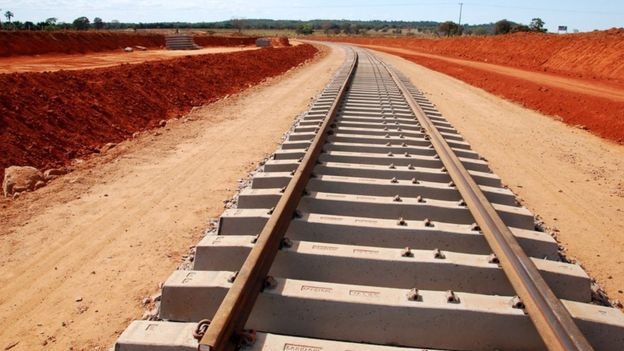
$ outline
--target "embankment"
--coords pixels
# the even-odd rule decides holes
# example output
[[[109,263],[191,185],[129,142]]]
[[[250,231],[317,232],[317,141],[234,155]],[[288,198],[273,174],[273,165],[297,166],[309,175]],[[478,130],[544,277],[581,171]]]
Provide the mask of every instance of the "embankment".
[[[57,31],[51,32],[39,31],[0,31],[0,57],[41,55],[46,54],[75,54],[116,50],[128,47],[141,46],[149,48],[160,48],[165,46],[165,35],[154,33],[135,33],[103,31],[89,31],[85,32],[69,31]],[[251,37],[194,36],[195,43],[203,47],[254,45],[256,38]]]
[[[227,95],[236,93],[267,78],[279,75],[315,56],[318,50],[309,44],[285,48],[271,48],[222,54],[207,55],[90,70],[6,74],[0,75],[0,139],[2,150],[0,156],[0,180],[6,167],[13,165],[28,165],[44,168],[67,164],[70,160],[95,152],[105,143],[123,141],[135,132],[155,127],[161,120],[184,115],[193,107],[207,104]]]

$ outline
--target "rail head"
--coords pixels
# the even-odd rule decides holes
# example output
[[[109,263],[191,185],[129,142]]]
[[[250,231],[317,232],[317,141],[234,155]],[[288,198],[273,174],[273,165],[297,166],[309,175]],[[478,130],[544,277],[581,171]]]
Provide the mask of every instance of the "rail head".
[[[259,235],[255,244],[234,280],[232,285],[204,333],[199,342],[198,349],[216,351],[235,350],[241,338],[244,338],[243,330],[258,296],[263,288],[271,266],[276,256],[290,222],[293,217],[316,162],[326,140],[331,125],[352,79],[358,60],[358,56],[352,49],[348,48],[347,59],[347,65],[352,56],[352,62],[346,68],[347,72],[346,77],[339,90],[337,96],[301,162],[272,213],[269,219]]]
[[[380,61],[389,73],[397,85],[416,116],[422,128],[424,128],[449,175],[463,198],[485,237],[493,252],[499,259],[502,268],[516,292],[524,304],[527,312],[542,339],[549,350],[594,350],[581,332],[565,307],[552,291],[540,274],[536,267],[523,250],[510,230],[505,224],[444,138],[416,101],[395,71]]]

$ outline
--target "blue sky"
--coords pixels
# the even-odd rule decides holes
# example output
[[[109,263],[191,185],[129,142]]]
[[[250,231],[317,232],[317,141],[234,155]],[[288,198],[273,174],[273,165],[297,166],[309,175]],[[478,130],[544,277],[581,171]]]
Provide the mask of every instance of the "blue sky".
[[[235,17],[250,18],[294,19],[333,19],[430,20],[439,21],[452,20],[457,21],[459,13],[459,1],[393,0],[386,1],[372,0],[293,0],[289,1],[269,0],[246,1],[240,0],[142,0],[76,1],[62,0],[58,1],[42,0],[0,0],[0,9],[14,11],[16,20],[40,21],[50,17],[57,17],[60,21],[70,22],[78,16],[100,17],[107,21],[115,19],[125,22],[188,21],[193,22],[227,20]],[[574,29],[585,31],[615,27],[624,27],[624,1],[619,0],[611,1],[596,0],[592,1],[540,1],[534,0],[512,1],[464,0],[462,23],[475,24],[493,22],[503,18],[523,23],[529,23],[532,17],[542,17],[550,31],[555,31],[558,25],[567,25],[570,31]]]

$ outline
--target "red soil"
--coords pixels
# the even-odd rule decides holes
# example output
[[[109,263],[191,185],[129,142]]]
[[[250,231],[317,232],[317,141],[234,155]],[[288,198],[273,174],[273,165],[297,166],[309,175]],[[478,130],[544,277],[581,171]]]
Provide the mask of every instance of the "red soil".
[[[286,37],[273,37],[275,38],[271,38],[271,45],[274,47],[286,47],[290,46],[290,43],[288,38]]]
[[[624,92],[624,30],[614,30],[598,32],[564,35],[553,35],[526,33],[491,37],[469,37],[442,39],[349,38],[329,38],[333,41],[344,41],[364,45],[374,45],[376,49],[400,56],[427,67],[444,73],[535,110],[553,116],[572,126],[578,126],[602,137],[624,144],[624,101],[616,99],[609,99],[591,91],[594,86],[607,86],[614,91]],[[444,60],[445,57],[484,62],[501,66],[522,68],[526,72],[547,72],[554,77],[572,77],[588,84],[586,91],[580,92],[556,86],[547,80],[539,81],[527,74],[503,74],[483,67]],[[397,52],[398,48],[410,50],[414,53],[409,55],[409,51]],[[433,54],[441,57],[424,56],[417,53]]]
[[[399,55],[424,66],[444,73],[469,83],[480,88],[518,103],[528,108],[553,116],[567,124],[580,127],[588,130],[602,137],[620,143],[624,143],[624,102],[582,94],[575,93],[567,90],[544,86],[540,84],[522,79],[485,71],[421,56]]]
[[[267,78],[281,74],[313,57],[318,52],[312,45],[301,45],[295,47],[276,49],[272,48],[223,54],[200,56],[82,71],[62,71],[47,73],[17,73],[0,75],[0,143],[2,150],[0,157],[0,180],[3,176],[4,168],[13,165],[30,165],[40,168],[54,167],[66,164],[72,159],[95,152],[105,143],[121,141],[138,131],[154,127],[161,120],[186,114],[192,107],[212,102],[226,95],[238,92]]]
[[[163,35],[153,34],[117,33],[103,31],[93,32],[43,32],[21,31],[0,31],[0,56],[37,55],[51,53],[64,54],[94,52],[106,51],[119,49],[130,46],[141,46],[152,48],[164,46],[165,42]]]
[[[131,46],[143,46],[149,48],[165,47],[165,36],[161,34],[150,33],[146,34],[102,31],[77,32],[73,31],[45,32],[21,31],[0,31],[0,57],[49,54],[70,54],[116,50]],[[256,37],[229,37],[207,36],[196,36],[194,39],[196,44],[207,47],[218,46],[229,46],[254,45]]]

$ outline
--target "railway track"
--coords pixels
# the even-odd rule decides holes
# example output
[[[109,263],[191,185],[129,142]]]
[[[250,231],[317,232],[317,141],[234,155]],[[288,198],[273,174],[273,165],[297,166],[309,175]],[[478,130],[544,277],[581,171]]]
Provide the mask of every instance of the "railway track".
[[[557,244],[548,234],[535,230],[534,215],[520,205],[487,164],[406,78],[365,50],[348,48],[347,61],[309,109],[296,123],[291,134],[238,197],[237,207],[223,212],[216,233],[207,235],[196,247],[193,270],[176,270],[163,285],[159,321],[134,321],[120,337],[115,346],[118,351],[157,350],[374,350],[434,349],[451,350],[624,350],[624,315],[617,309],[591,304],[591,280],[579,266],[559,261]]]

